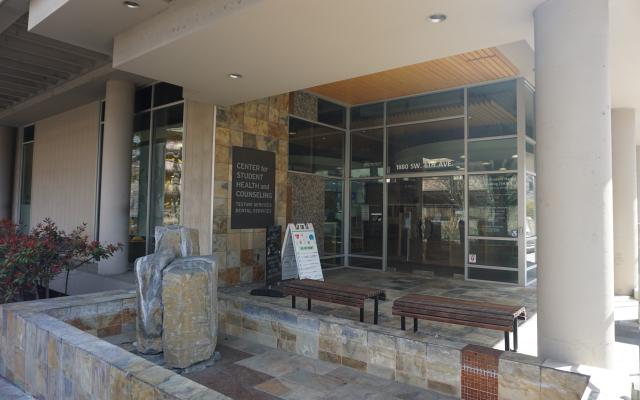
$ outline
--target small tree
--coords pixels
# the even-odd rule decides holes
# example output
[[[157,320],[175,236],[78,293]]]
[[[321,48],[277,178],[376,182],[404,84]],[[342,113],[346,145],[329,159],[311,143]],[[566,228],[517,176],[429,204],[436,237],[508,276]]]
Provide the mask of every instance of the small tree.
[[[45,288],[45,297],[49,298],[49,284],[59,273],[66,272],[65,287],[65,294],[67,293],[69,272],[89,262],[95,262],[106,259],[122,248],[121,244],[114,245],[110,244],[104,245],[97,241],[90,241],[86,233],[86,224],[80,225],[68,234],[64,231],[59,229],[55,223],[48,218],[40,223],[29,233],[21,233],[17,225],[5,220],[0,222],[0,301],[8,302],[27,292],[31,292],[39,299],[38,285]]]

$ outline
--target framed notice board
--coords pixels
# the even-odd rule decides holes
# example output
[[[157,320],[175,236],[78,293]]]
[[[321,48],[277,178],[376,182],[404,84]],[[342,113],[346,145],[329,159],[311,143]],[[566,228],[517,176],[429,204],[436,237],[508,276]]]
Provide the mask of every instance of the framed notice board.
[[[231,188],[232,192],[231,205],[231,229],[264,228],[274,224],[275,194],[275,153],[247,148],[239,147],[232,147],[232,177]]]

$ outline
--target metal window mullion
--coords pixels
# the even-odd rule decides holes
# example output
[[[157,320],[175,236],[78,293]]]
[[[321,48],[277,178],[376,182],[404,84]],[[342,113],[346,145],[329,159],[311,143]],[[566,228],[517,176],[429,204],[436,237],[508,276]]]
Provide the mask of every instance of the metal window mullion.
[[[526,134],[526,110],[524,104],[524,87],[522,79],[518,79],[516,86],[516,103],[517,131],[518,135],[517,140],[517,155],[518,153],[517,168],[518,172],[516,178],[517,196],[518,244],[518,282],[520,286],[526,286],[526,234],[525,230],[526,212],[526,175],[525,171],[526,165],[526,142],[525,138]]]
[[[469,245],[469,174],[468,167],[469,163],[468,142],[468,89],[465,87],[464,92],[464,157],[465,155],[463,177],[464,175],[464,210],[463,214],[465,222],[464,227],[464,272],[465,280],[469,279],[468,275]]]
[[[383,104],[383,158],[382,173],[383,177],[382,181],[383,187],[383,207],[382,214],[383,212],[382,243],[382,270],[387,272],[388,268],[388,177],[388,171],[387,167],[388,161],[387,148],[388,142],[386,121],[387,119],[387,103],[386,100]]]
[[[147,169],[148,169],[147,176],[147,184],[146,215],[146,219],[145,223],[147,227],[146,243],[145,248],[145,254],[150,254],[151,245],[150,240],[152,236],[152,196],[153,190],[152,190],[154,175],[153,165],[154,159],[153,152],[155,137],[155,133],[154,131],[155,127],[154,118],[155,110],[152,108],[149,112],[149,141]],[[155,87],[153,84],[151,95],[151,103],[153,106]]]
[[[344,132],[344,151],[343,156],[344,160],[343,177],[343,232],[343,239],[342,254],[344,254],[343,262],[343,266],[347,267],[349,263],[349,258],[351,247],[351,185],[350,177],[351,173],[351,136],[349,128],[350,128],[350,108],[345,107],[345,121],[346,129]]]

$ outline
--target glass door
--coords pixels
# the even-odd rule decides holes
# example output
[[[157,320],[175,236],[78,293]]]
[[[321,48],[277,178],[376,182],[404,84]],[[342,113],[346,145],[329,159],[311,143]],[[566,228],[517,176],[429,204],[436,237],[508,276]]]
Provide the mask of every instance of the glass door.
[[[464,175],[452,175],[450,176],[432,176],[390,179],[388,184],[387,269],[405,272],[428,271],[435,275],[451,277],[455,274],[464,274],[464,254],[465,232],[464,209]]]

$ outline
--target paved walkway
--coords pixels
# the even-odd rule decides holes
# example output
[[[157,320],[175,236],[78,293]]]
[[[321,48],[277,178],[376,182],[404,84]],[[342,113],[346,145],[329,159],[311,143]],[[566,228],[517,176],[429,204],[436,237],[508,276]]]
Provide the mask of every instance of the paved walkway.
[[[24,392],[1,376],[0,377],[0,399],[5,400],[33,400],[33,397],[24,393]]]
[[[443,400],[452,398],[419,388],[376,377],[350,368],[309,358],[270,348],[241,339],[221,340],[217,348],[221,353],[222,359],[212,367],[184,376],[237,400],[272,400],[277,399],[298,400],[346,400],[355,399],[382,400]]]

